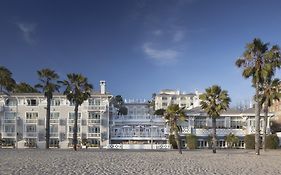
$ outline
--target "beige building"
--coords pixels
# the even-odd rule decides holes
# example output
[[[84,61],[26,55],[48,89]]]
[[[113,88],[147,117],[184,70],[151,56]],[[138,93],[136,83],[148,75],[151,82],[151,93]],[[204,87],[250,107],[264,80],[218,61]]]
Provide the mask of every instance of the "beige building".
[[[165,90],[161,90],[155,97],[155,110],[161,109],[165,109],[171,104],[177,104],[181,107],[185,107],[185,109],[189,109],[200,106],[200,102],[199,97],[200,93],[197,91],[194,93],[186,93],[174,90],[171,90],[167,89]]]

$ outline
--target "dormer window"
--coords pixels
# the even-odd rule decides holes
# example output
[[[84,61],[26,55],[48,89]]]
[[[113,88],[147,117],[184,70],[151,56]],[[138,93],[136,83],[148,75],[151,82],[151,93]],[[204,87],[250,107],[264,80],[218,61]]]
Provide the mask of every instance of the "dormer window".
[[[27,99],[27,106],[37,106],[38,104],[36,99]]]

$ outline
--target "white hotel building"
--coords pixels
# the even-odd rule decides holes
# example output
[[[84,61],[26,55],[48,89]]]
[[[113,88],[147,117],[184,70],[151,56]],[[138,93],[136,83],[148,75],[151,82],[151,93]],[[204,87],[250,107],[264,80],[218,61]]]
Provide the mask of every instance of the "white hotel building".
[[[44,148],[45,142],[45,127],[46,109],[47,101],[43,94],[37,93],[26,93],[24,94],[12,94],[8,96],[4,94],[0,94],[0,116],[1,136],[5,141],[5,146],[13,145],[19,148],[35,147]],[[81,142],[86,139],[91,147],[106,147],[109,143],[109,102],[112,95],[105,92],[105,81],[100,81],[101,88],[101,92],[93,92],[90,99],[86,101],[79,107],[78,128],[78,138]],[[72,103],[68,101],[65,95],[59,94],[54,94],[51,104],[50,136],[50,141],[51,147],[67,148],[72,146],[74,115],[74,107]]]
[[[155,110],[161,109],[165,109],[171,104],[177,104],[181,107],[185,107],[185,109],[190,109],[196,107],[198,107],[200,104],[199,95],[201,94],[197,91],[194,92],[196,93],[187,93],[174,90],[166,89],[165,90],[161,90],[155,97]]]
[[[110,105],[110,100],[113,96],[105,91],[105,81],[100,81],[101,90],[98,92],[93,92],[90,99],[86,101],[79,107],[78,130],[78,139],[82,142],[87,142],[89,147],[93,147],[127,149],[165,149],[171,147],[168,143],[169,128],[166,123],[163,117],[154,115],[146,101],[131,101],[124,103],[128,110],[128,115],[116,115],[115,111]],[[29,94],[12,94],[8,96],[4,94],[0,94],[0,120],[1,138],[6,141],[3,146],[12,146],[18,148],[28,148],[30,147],[45,148],[45,137],[46,99],[43,94],[35,93]],[[180,133],[182,140],[184,146],[187,133],[197,135],[199,148],[205,148],[209,146],[208,141],[211,134],[211,120],[203,110],[199,106],[198,93],[193,94],[169,93],[167,92],[156,95],[156,109],[164,108],[163,103],[171,104],[172,103],[182,106],[186,105],[186,120],[179,123],[182,129]],[[72,103],[67,100],[65,95],[59,94],[54,94],[51,105],[50,138],[51,147],[68,148],[72,148],[72,143],[74,119],[74,107]],[[252,108],[241,112],[230,109],[221,115],[217,122],[217,129],[218,145],[221,149],[226,147],[225,136],[232,133],[240,138],[239,147],[244,148],[243,138],[247,135],[255,133],[254,110]],[[261,135],[263,132],[263,114],[261,114]],[[270,131],[269,122],[266,130]],[[272,112],[268,116],[273,117]],[[185,97],[185,99],[180,98]]]

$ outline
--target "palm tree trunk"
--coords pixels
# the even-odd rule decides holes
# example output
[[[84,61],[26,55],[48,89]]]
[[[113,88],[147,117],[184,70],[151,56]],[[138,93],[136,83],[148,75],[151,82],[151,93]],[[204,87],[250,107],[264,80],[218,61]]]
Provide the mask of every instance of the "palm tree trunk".
[[[75,103],[75,108],[74,110],[75,114],[75,118],[73,132],[73,147],[76,152],[77,150],[77,145],[78,141],[77,136],[78,127],[77,129],[78,115],[78,105],[79,104]]]
[[[46,149],[49,149],[50,131],[50,112],[51,98],[49,97],[47,97],[47,102],[46,117]]]
[[[217,142],[216,135],[216,118],[212,118],[212,130],[213,134],[212,132],[213,139],[212,137],[212,147],[213,153],[216,153]]]
[[[257,80],[256,85],[256,91],[255,102],[256,100],[255,107],[255,151],[256,155],[260,155],[260,108],[261,108],[259,100],[259,84]]]
[[[176,141],[179,153],[182,154],[181,142],[180,137],[178,133],[179,132],[174,132],[175,140]]]
[[[263,134],[263,139],[262,137],[263,141],[263,150],[266,151],[266,138],[267,132],[266,134],[267,129],[267,125],[268,113],[268,104],[266,101],[264,108],[264,119]]]

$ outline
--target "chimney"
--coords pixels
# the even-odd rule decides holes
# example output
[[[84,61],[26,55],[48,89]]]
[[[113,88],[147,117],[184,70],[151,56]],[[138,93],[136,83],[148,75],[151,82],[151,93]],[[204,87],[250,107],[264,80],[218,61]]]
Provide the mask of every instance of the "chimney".
[[[106,94],[106,82],[103,80],[101,80],[100,83],[100,93],[102,94]]]

